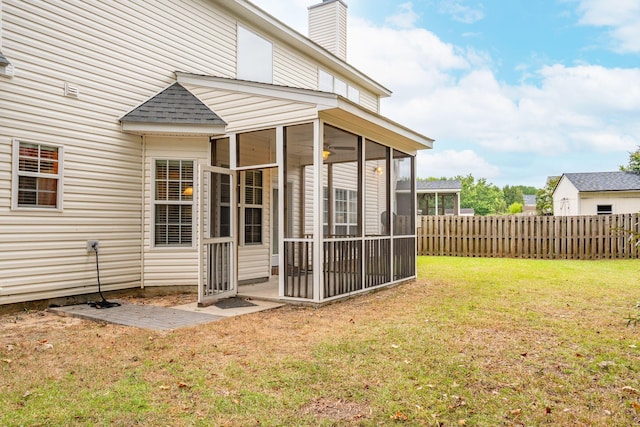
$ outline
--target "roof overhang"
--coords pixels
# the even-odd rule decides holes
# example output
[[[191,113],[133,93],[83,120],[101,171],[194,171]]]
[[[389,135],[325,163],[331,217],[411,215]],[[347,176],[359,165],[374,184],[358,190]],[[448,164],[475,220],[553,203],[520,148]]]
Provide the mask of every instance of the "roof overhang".
[[[193,137],[223,135],[226,133],[226,125],[208,125],[186,124],[169,124],[145,122],[122,122],[121,127],[124,132],[140,135],[185,136]]]
[[[181,72],[176,72],[177,81],[181,84],[199,86],[240,92],[255,95],[306,103],[313,104],[318,112],[318,118],[343,129],[363,136],[367,138],[410,154],[414,154],[419,150],[433,148],[433,139],[425,136],[372,111],[366,109],[336,94],[307,89],[303,89],[256,82],[252,82],[213,76],[206,76]]]
[[[418,150],[433,148],[434,140],[395,122],[383,116],[367,110],[342,97],[338,97],[336,107],[324,109],[319,112],[319,117],[328,122],[351,132],[356,133],[374,141],[387,145],[407,153],[415,155]]]

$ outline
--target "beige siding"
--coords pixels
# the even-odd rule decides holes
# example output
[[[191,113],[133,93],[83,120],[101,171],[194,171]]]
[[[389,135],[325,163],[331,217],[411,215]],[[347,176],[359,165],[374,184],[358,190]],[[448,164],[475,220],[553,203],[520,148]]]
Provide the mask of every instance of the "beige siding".
[[[309,35],[311,39],[331,52],[343,60],[346,58],[346,36],[347,14],[346,7],[340,1],[312,7],[309,12]]]
[[[555,190],[553,196],[553,200],[554,216],[563,216],[580,215],[580,206],[578,190],[576,188],[566,177],[562,177]]]
[[[262,129],[272,127],[281,124],[293,123],[308,120],[312,120],[317,117],[317,111],[313,105],[288,101],[279,99],[249,95],[244,93],[189,86],[188,89],[204,102],[224,120],[228,123],[227,130],[231,133],[240,131]]]
[[[303,57],[295,54],[292,50],[277,44],[274,47],[274,68],[273,83],[279,85],[309,89],[318,90],[318,75],[317,66]]]
[[[377,113],[379,113],[379,98],[370,92],[364,90],[360,90],[360,104],[361,106]]]
[[[99,240],[101,282],[105,290],[139,286],[141,277],[141,226],[142,162],[141,137],[121,133],[118,118],[172,82],[175,69],[231,77],[235,75],[235,21],[216,10],[209,1],[177,2],[162,0],[153,3],[108,1],[62,2],[2,0],[3,52],[15,67],[14,78],[0,78],[0,272],[0,304],[90,292],[96,291],[95,256],[86,251],[86,240]],[[63,211],[11,209],[11,159],[13,139],[63,146]],[[182,255],[165,253],[166,260],[159,254],[148,256],[148,278],[150,282]],[[79,88],[79,98],[63,97],[65,81]],[[183,277],[194,278],[198,273],[194,270]],[[195,266],[193,253],[187,262]]]
[[[598,205],[612,205],[612,214],[621,214],[636,213],[640,212],[640,192],[636,191],[631,191],[627,192],[622,191],[618,192],[583,193],[581,197],[580,206],[580,215],[596,215]]]
[[[187,160],[194,160],[194,175],[197,175],[197,164],[208,164],[209,152],[209,145],[208,138],[187,138],[147,137],[145,143],[145,185],[144,198],[145,202],[144,231],[144,286],[154,286],[197,285],[198,271],[197,249],[195,238],[196,229],[194,226],[194,239],[192,248],[184,248],[152,247],[152,241],[153,208],[152,203],[153,191],[154,161],[166,159]],[[195,189],[199,184],[195,176]],[[194,214],[197,208],[194,202]]]

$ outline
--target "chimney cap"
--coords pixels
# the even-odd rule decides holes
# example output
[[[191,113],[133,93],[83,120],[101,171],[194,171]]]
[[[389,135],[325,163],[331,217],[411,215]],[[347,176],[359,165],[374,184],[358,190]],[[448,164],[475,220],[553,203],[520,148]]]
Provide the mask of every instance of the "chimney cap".
[[[322,2],[308,7],[308,9],[312,9],[323,6],[324,5],[328,3],[332,3],[337,2],[341,3],[345,8],[348,8],[348,6],[345,1],[341,0],[322,0]]]

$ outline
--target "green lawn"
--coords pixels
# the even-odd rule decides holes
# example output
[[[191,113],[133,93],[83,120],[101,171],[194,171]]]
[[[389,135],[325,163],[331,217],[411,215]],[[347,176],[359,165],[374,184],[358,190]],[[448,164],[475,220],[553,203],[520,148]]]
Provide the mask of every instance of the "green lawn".
[[[556,261],[432,257],[419,259],[418,281],[318,309],[288,307],[166,333],[159,333],[112,325],[102,325],[35,312],[0,317],[0,425],[227,425],[231,426],[346,425],[509,426],[513,425],[620,426],[640,425],[640,328],[626,327],[626,317],[638,311],[633,307],[640,300],[639,261]]]

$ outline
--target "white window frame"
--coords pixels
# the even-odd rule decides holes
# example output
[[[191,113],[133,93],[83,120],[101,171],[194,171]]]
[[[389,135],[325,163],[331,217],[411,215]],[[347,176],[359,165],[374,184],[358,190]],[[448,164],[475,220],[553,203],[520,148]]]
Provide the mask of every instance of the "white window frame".
[[[357,236],[357,217],[358,213],[357,198],[357,191],[343,188],[333,188],[333,225],[333,230],[328,230],[328,216],[329,212],[328,207],[328,186],[323,186],[323,226],[326,231],[330,231],[328,234],[332,236],[337,235],[336,231],[338,227],[346,227],[347,233],[341,233],[340,236],[348,235],[351,236]],[[338,216],[340,213],[338,210],[338,203],[343,201],[346,205],[345,220],[346,221],[338,222]],[[344,191],[346,195],[346,200],[338,200],[338,191]],[[349,221],[354,213],[356,218],[355,222]],[[350,233],[353,229],[354,233]]]
[[[273,84],[273,66],[274,62],[273,55],[273,43],[269,40],[241,25],[237,25],[236,58],[236,79]]]
[[[239,196],[238,212],[239,236],[240,246],[261,246],[265,245],[265,217],[264,200],[266,192],[265,189],[265,174],[263,170],[245,170],[243,171],[239,171],[239,181],[240,187],[238,192]],[[247,243],[246,240],[246,232],[245,213],[246,209],[260,209],[261,213],[260,234],[260,241]],[[246,199],[246,188],[247,190],[246,177],[247,173],[259,173],[261,176],[261,184],[260,189],[261,195],[260,197],[262,204],[248,203]],[[252,185],[252,188],[259,188]]]
[[[197,191],[197,168],[198,164],[196,159],[158,157],[151,159],[151,190],[150,199],[151,203],[150,222],[150,239],[152,248],[160,250],[190,250],[196,247],[196,235],[197,231],[196,224],[196,203],[195,203]],[[193,162],[192,191],[192,200],[168,201],[156,201],[156,187],[157,183],[156,176],[156,161],[172,161]],[[156,205],[167,205],[169,204],[184,205],[191,205],[192,209],[191,222],[192,227],[191,238],[191,245],[165,244],[158,245],[156,241]]]
[[[38,142],[37,141],[14,138],[12,142],[13,146],[12,171],[12,191],[11,204],[12,210],[50,211],[63,211],[63,196],[64,186],[63,179],[64,153],[63,146],[57,144]],[[56,207],[52,207],[32,205],[23,206],[19,206],[19,180],[20,176],[25,176],[29,177],[57,179]],[[54,148],[58,150],[58,170],[56,174],[48,173],[19,171],[20,154],[20,145],[21,143]]]
[[[318,90],[325,92],[334,93],[348,99],[356,104],[360,104],[360,91],[355,87],[349,84],[343,80],[336,77],[332,74],[320,68],[318,70]]]

